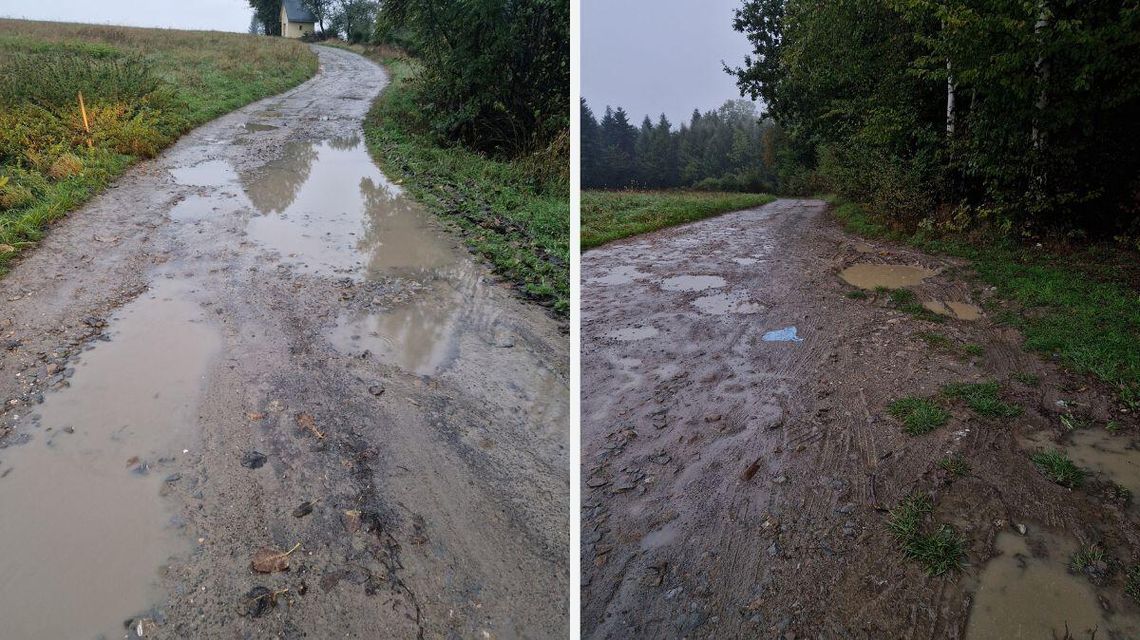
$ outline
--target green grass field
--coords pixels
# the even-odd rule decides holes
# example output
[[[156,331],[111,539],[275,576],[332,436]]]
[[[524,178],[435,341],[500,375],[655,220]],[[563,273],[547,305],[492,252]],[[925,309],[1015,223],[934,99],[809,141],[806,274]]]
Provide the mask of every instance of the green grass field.
[[[705,218],[727,212],[759,206],[775,200],[773,196],[762,194],[684,191],[584,191],[582,195],[581,214],[581,243],[583,251],[618,239]]]
[[[0,20],[0,272],[6,269],[12,258],[41,238],[47,224],[81,205],[137,160],[153,156],[194,127],[244,105],[295,86],[315,73],[318,61],[307,46],[296,41],[219,32],[198,32],[10,20]],[[82,91],[87,119],[86,128],[78,99]]]
[[[858,234],[903,242],[930,252],[948,254],[972,260],[974,270],[981,281],[997,288],[997,293],[1009,303],[1008,308],[991,310],[993,319],[1018,328],[1025,337],[1025,348],[1048,355],[1055,354],[1072,370],[1092,375],[1114,387],[1123,406],[1140,411],[1140,298],[1134,255],[1126,250],[1114,251],[1101,245],[1063,253],[1038,247],[952,236],[908,235],[893,230],[855,204],[826,197],[834,206],[834,215],[848,230]]]
[[[417,104],[415,88],[416,62],[390,48],[340,45],[367,56],[386,66],[391,82],[374,104],[365,122],[365,138],[375,161],[388,176],[401,182],[408,192],[435,214],[459,226],[469,247],[491,263],[496,271],[515,283],[528,298],[552,308],[561,318],[569,316],[569,228],[570,212],[568,136],[555,146],[528,157],[512,160],[496,159],[441,140],[430,133],[429,115]]]

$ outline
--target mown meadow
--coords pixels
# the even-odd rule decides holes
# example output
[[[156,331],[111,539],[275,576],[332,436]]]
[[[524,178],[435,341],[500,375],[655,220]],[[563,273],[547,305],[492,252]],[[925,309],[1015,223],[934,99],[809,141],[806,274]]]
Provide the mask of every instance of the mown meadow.
[[[48,224],[72,211],[139,160],[152,157],[193,127],[254,101],[284,91],[316,73],[317,57],[301,42],[223,32],[200,32],[8,20],[0,20],[0,273],[7,269],[15,256],[42,238]]]

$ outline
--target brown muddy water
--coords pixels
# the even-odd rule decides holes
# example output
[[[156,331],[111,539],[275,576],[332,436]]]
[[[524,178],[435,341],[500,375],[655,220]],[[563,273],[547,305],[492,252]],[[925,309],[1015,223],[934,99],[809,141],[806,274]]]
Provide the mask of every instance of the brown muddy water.
[[[948,301],[926,301],[922,303],[925,308],[940,315],[967,321],[971,321],[978,320],[982,315],[982,311],[980,307],[968,303]]]
[[[1140,620],[1120,613],[1111,616],[1101,607],[1094,587],[1084,576],[1068,572],[1069,557],[1078,549],[1074,542],[1053,536],[1031,527],[1027,537],[1008,531],[999,534],[995,542],[997,556],[987,563],[981,573],[966,632],[966,640],[1037,640],[1065,637],[1066,626],[1074,640],[1089,640],[1095,631],[1097,638],[1124,637],[1140,637]]]
[[[898,265],[859,263],[848,267],[839,274],[841,278],[849,284],[864,289],[874,289],[878,287],[899,288],[914,286],[921,284],[925,279],[935,275],[936,271],[919,267]]]
[[[5,638],[60,638],[123,637],[123,619],[143,612],[153,603],[159,570],[174,555],[190,552],[192,543],[181,534],[159,495],[165,481],[176,481],[179,453],[194,447],[197,400],[204,375],[220,348],[221,338],[176,280],[159,280],[150,291],[121,309],[110,321],[109,342],[98,342],[79,359],[63,388],[45,393],[45,401],[29,419],[39,422],[29,443],[0,451],[0,503],[5,507],[0,529],[5,551],[0,556],[0,618]]]

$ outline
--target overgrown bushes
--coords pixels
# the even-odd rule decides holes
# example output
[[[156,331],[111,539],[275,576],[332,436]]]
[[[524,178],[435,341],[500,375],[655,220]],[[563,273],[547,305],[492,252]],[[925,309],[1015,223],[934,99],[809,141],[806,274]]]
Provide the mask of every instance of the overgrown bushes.
[[[735,72],[741,90],[763,100],[785,134],[781,142],[796,161],[781,167],[785,179],[809,170],[825,186],[910,229],[956,215],[958,227],[995,223],[998,228],[1030,233],[1057,229],[1109,234],[1140,233],[1140,64],[1140,7],[1135,2],[1058,0],[1012,1],[848,0],[823,4],[806,0],[748,0],[736,14],[735,27],[749,36],[755,52]]]

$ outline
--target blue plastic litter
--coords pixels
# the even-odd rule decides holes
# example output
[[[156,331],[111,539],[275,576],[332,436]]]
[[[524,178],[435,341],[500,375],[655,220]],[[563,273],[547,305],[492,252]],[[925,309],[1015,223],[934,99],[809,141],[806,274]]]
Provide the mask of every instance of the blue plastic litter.
[[[797,328],[792,326],[778,330],[766,332],[761,339],[768,342],[801,342],[804,340],[797,336]]]

